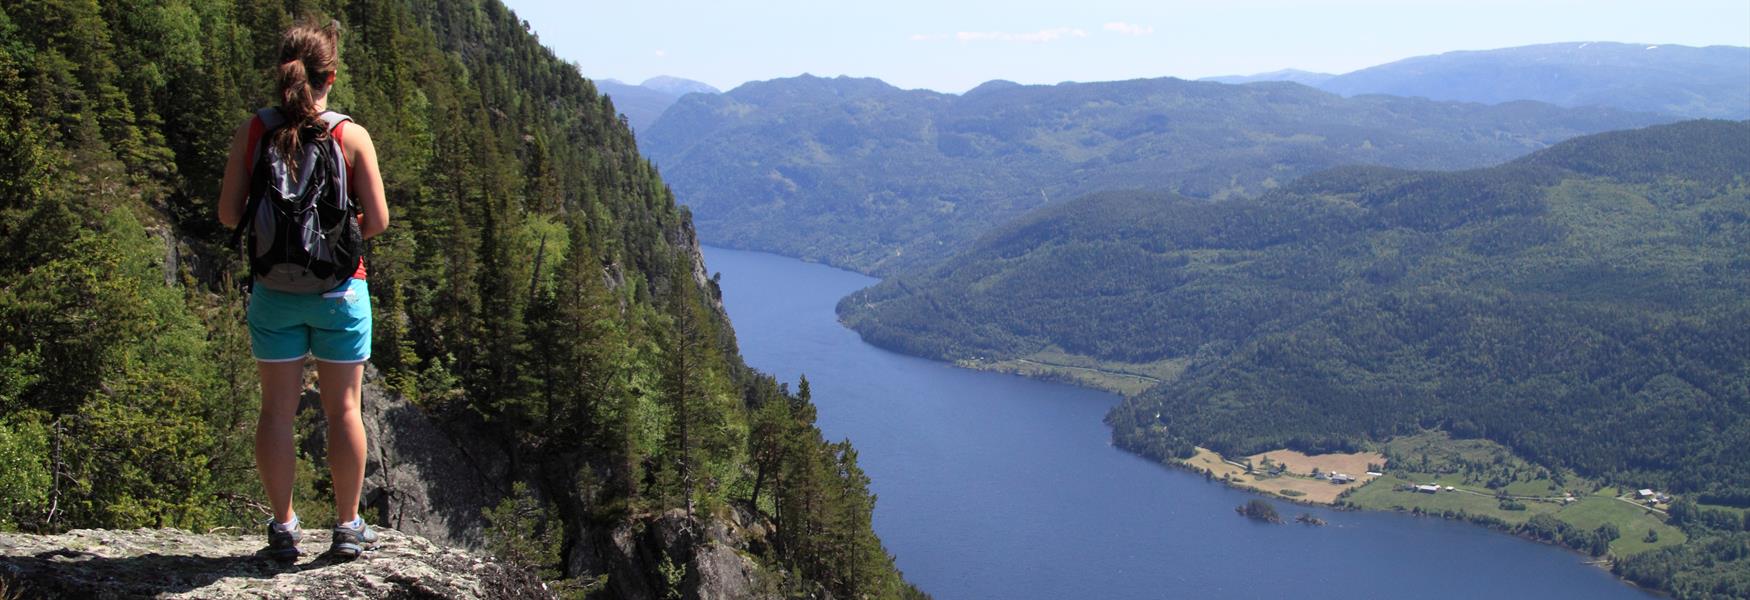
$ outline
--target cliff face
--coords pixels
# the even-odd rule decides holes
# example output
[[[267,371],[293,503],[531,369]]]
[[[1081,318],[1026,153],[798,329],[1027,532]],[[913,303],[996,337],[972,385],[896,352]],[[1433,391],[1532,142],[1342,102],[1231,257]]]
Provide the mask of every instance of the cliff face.
[[[367,369],[362,414],[370,443],[363,500],[369,521],[401,531],[396,539],[414,539],[429,546],[481,551],[485,538],[483,511],[505,499],[508,483],[515,479],[510,459],[497,445],[481,443],[480,423],[466,414],[445,418],[436,416],[385,389],[375,368]],[[779,578],[748,557],[765,551],[772,523],[738,506],[723,518],[708,521],[674,509],[661,514],[633,516],[615,523],[591,523],[579,526],[572,537],[581,541],[564,552],[568,573],[608,574],[605,590],[614,598],[664,598],[671,589],[689,599],[778,597]],[[244,556],[260,545],[256,535],[227,556]],[[306,451],[320,452],[324,441],[314,435]],[[664,579],[663,563],[680,574],[676,581]],[[305,409],[312,410],[317,403],[312,390]],[[88,532],[92,535],[127,535],[119,532]],[[468,587],[454,597],[473,597]],[[306,548],[321,548],[307,541]]]
[[[44,536],[0,534],[0,597],[13,598],[375,598],[544,598],[552,596],[538,580],[479,554],[440,545],[421,537],[385,529],[375,549],[358,561],[337,564],[311,555],[286,566],[251,556],[264,543],[259,533],[224,532],[201,535],[178,530],[77,530],[61,535]],[[327,547],[328,531],[311,530],[302,545],[308,551]]]

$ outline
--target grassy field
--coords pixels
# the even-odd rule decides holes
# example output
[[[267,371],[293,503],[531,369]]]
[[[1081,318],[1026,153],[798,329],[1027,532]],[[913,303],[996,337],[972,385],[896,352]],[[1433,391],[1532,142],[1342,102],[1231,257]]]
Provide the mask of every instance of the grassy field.
[[[1682,544],[1688,539],[1680,529],[1666,524],[1661,514],[1614,497],[1620,491],[1567,472],[1555,472],[1526,462],[1499,445],[1483,440],[1454,440],[1438,432],[1399,437],[1385,444],[1384,452],[1389,458],[1388,473],[1345,497],[1345,503],[1363,509],[1411,511],[1439,514],[1455,512],[1492,517],[1513,526],[1524,523],[1537,514],[1547,514],[1588,532],[1606,523],[1614,524],[1622,535],[1609,545],[1614,556],[1628,556],[1657,548]],[[1497,494],[1513,495],[1525,510],[1504,509]],[[1406,486],[1433,483],[1444,489],[1432,494],[1406,490]],[[1645,542],[1648,530],[1657,532],[1657,542]],[[1561,500],[1570,494],[1575,500]]]
[[[1007,373],[1056,381],[1062,381],[1133,396],[1161,382],[1177,378],[1184,368],[1186,362],[1181,359],[1167,359],[1151,363],[1129,363],[1102,361],[1048,349],[1022,358],[992,361],[958,361],[959,366],[975,369]]]
[[[1561,496],[1563,491],[1554,481],[1547,478],[1530,480],[1515,481],[1502,488],[1507,494],[1515,496]]]
[[[1512,496],[1539,497],[1560,497],[1567,494],[1582,497],[1594,493],[1600,487],[1596,483],[1565,471],[1554,472],[1523,460],[1501,445],[1482,439],[1455,440],[1442,432],[1426,432],[1415,435],[1398,437],[1384,444],[1382,451],[1390,461],[1391,471],[1410,478],[1438,478],[1442,485],[1471,488],[1491,494],[1502,492]]]
[[[1687,536],[1678,528],[1668,525],[1657,514],[1606,495],[1596,495],[1583,498],[1558,512],[1557,517],[1576,526],[1592,530],[1604,523],[1614,523],[1622,535],[1610,545],[1612,553],[1621,556],[1628,556],[1656,548],[1681,544],[1687,540]],[[1655,544],[1644,542],[1648,529],[1658,532],[1658,540]]]
[[[1605,523],[1614,523],[1622,535],[1609,546],[1615,556],[1627,556],[1657,548],[1682,544],[1688,539],[1681,530],[1668,524],[1656,513],[1612,497],[1608,492],[1585,496],[1568,503],[1548,501],[1520,501],[1526,508],[1521,511],[1501,509],[1499,500],[1480,489],[1480,495],[1455,491],[1430,494],[1400,489],[1405,485],[1431,482],[1427,477],[1404,477],[1394,473],[1377,479],[1354,492],[1345,499],[1348,504],[1365,509],[1407,511],[1418,508],[1423,512],[1439,514],[1449,511],[1489,516],[1513,525],[1524,523],[1536,514],[1548,514],[1584,530],[1593,530]],[[1658,532],[1658,541],[1651,543],[1645,542],[1648,529]],[[1449,478],[1437,478],[1442,486],[1457,483]]]
[[[1434,483],[1459,487],[1463,482],[1450,477],[1436,478],[1395,473],[1389,473],[1354,491],[1346,500],[1351,505],[1366,509],[1408,511],[1419,507],[1423,512],[1440,513],[1448,511],[1458,511],[1497,518],[1510,524],[1523,523],[1538,513],[1555,513],[1562,508],[1558,503],[1525,501],[1526,511],[1503,510],[1498,500],[1491,495],[1476,495],[1460,492],[1442,492],[1431,494],[1401,489],[1408,485]]]

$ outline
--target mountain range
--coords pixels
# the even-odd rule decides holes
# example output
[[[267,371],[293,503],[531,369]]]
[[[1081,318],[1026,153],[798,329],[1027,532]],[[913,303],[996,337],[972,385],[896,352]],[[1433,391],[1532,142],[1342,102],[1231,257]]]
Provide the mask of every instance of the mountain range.
[[[612,100],[617,110],[626,116],[628,123],[635,132],[645,130],[659,118],[664,111],[682,96],[691,93],[717,94],[721,91],[705,83],[671,76],[659,76],[648,79],[637,86],[614,79],[600,79],[595,81],[598,90]]]
[[[1007,220],[1039,207],[1093,191],[1153,188],[1206,199],[1261,193],[1308,173],[1350,163],[1436,170],[1475,167],[1511,159],[1573,136],[1664,122],[1672,117],[1602,108],[1564,108],[1529,101],[1487,105],[1374,95],[1349,98],[1285,82],[1238,86],[1167,78],[1042,86],[993,81],[960,95],[900,89],[875,79],[802,77],[748,83],[724,94],[684,96],[641,136],[641,145],[690,209],[707,244],[776,252],[878,274],[939,259]]]
[[[1099,193],[1038,211],[1005,226],[935,268],[889,278],[840,302],[840,316],[869,342],[897,350],[945,360],[1082,359],[1113,365],[1153,365],[1162,382],[1112,412],[1120,445],[1145,454],[1188,457],[1194,444],[1237,456],[1283,447],[1312,452],[1347,450],[1426,426],[1496,440],[1542,462],[1621,482],[1750,500],[1750,460],[1735,447],[1750,434],[1750,354],[1750,254],[1750,123],[1695,121],[1578,138],[1499,166],[1450,173],[1349,166],[1311,175],[1257,197],[1208,202],[1161,192]]]
[[[1283,69],[1275,71],[1250,75],[1220,76],[1202,78],[1198,80],[1229,84],[1241,84],[1277,81],[1296,83],[1316,87],[1321,83],[1337,76],[1332,74],[1294,69]]]
[[[1724,46],[1695,47],[1666,44],[1635,44],[1608,42],[1568,42],[1476,51],[1462,51],[1415,57],[1337,75],[1289,69],[1250,76],[1213,77],[1206,80],[1237,84],[1261,81],[1292,81],[1343,95],[1384,94],[1493,104],[1519,100],[1534,100],[1564,106],[1602,106],[1696,118],[1750,119],[1750,47]]]

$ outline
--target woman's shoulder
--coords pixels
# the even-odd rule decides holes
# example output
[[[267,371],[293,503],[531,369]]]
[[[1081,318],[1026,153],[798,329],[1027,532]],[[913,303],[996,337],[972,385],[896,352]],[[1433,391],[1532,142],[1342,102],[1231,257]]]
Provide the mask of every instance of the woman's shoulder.
[[[363,126],[349,119],[339,124],[334,131],[334,137],[340,145],[349,165],[356,163],[361,154],[374,147],[369,131]]]
[[[350,151],[371,143],[371,137],[369,132],[366,128],[355,121],[349,119],[341,123],[335,128],[336,136],[341,142],[343,147]]]
[[[343,140],[350,139],[356,139],[363,140],[369,138],[369,132],[365,127],[349,117],[334,128]]]
[[[256,113],[252,113],[241,120],[235,128],[233,134],[233,146],[246,146],[262,134],[262,125]]]

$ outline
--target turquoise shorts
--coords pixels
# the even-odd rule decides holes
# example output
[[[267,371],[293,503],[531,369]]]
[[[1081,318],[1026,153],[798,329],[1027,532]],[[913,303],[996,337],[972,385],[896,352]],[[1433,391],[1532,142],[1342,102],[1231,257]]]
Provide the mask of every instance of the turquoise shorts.
[[[251,295],[247,312],[254,358],[262,362],[282,362],[299,361],[310,355],[320,361],[335,363],[356,363],[369,360],[372,334],[372,315],[368,289],[365,280],[354,278],[332,291],[321,294],[292,294],[256,286]]]

